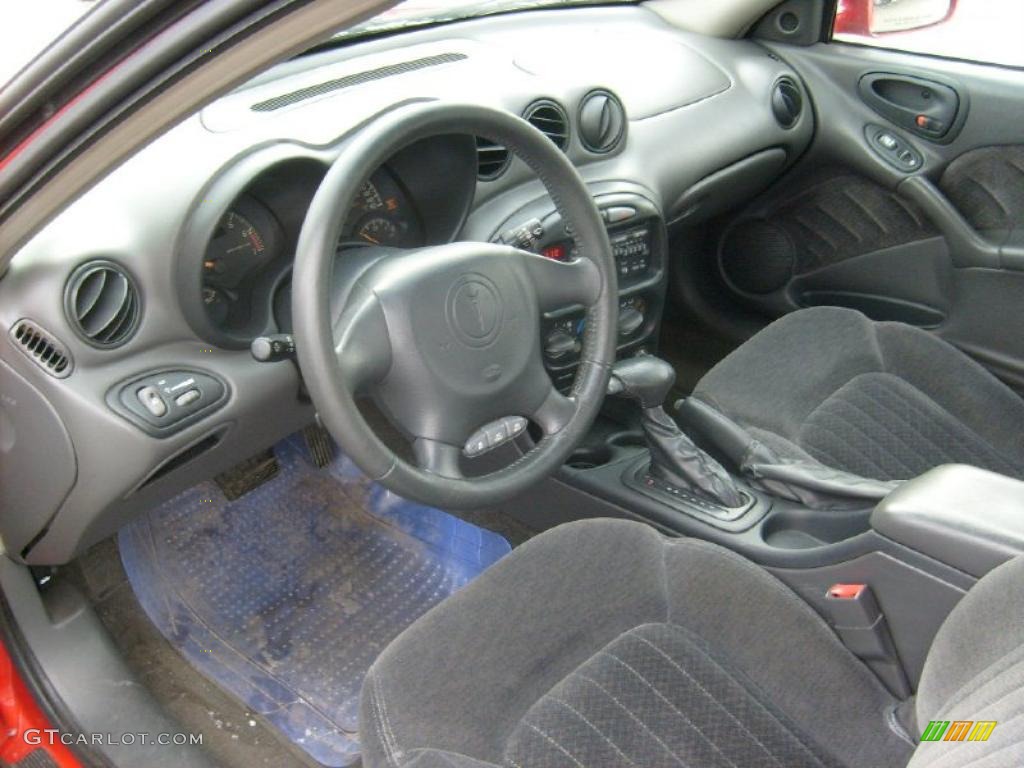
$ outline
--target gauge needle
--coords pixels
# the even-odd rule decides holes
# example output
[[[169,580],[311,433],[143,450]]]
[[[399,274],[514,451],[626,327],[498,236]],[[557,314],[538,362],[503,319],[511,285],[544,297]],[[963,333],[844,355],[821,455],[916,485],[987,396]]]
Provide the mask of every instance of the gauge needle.
[[[363,233],[360,233],[360,236],[369,242],[376,245],[380,245],[380,242],[367,234]]]

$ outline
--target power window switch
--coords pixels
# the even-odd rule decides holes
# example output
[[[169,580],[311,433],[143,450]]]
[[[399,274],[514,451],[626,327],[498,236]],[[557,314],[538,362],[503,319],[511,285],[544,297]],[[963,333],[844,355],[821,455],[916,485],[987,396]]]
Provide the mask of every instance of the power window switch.
[[[166,403],[156,388],[152,386],[146,386],[138,390],[137,395],[138,400],[151,415],[157,418],[161,418],[167,414],[168,408]]]
[[[186,407],[194,403],[200,399],[201,395],[200,391],[197,389],[191,389],[175,397],[175,405],[179,407]]]

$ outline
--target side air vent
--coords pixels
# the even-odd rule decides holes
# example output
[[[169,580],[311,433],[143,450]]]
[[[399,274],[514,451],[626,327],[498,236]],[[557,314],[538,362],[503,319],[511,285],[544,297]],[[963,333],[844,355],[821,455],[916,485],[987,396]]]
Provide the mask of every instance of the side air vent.
[[[478,179],[485,181],[492,181],[501,176],[509,166],[511,158],[511,153],[507,148],[482,137],[477,137],[476,142],[478,162]]]
[[[610,152],[618,146],[625,134],[626,126],[626,117],[625,110],[618,98],[608,91],[599,90],[589,93],[583,100],[580,108],[579,131],[581,142],[589,151],[601,154]]]
[[[803,98],[802,93],[795,81],[788,77],[783,77],[775,85],[772,92],[771,103],[772,110],[776,120],[784,128],[788,129],[795,125],[803,111]]]
[[[44,371],[57,378],[64,378],[72,372],[71,356],[63,344],[33,321],[23,319],[16,322],[10,331],[11,338],[24,353]]]
[[[269,112],[312,98],[349,87],[387,78],[393,76],[467,59],[467,55],[460,53],[444,53],[352,74],[283,94],[252,105],[251,110],[258,112]]]
[[[564,151],[567,149],[569,141],[569,124],[567,115],[561,106],[554,101],[542,100],[531,104],[524,113],[523,117],[535,127],[550,138],[554,144]]]
[[[135,284],[123,268],[111,261],[95,260],[83,264],[74,271],[68,281],[65,298],[65,309],[70,323],[84,340],[96,347],[111,348],[121,345],[131,337],[138,325],[141,315],[139,295]]]

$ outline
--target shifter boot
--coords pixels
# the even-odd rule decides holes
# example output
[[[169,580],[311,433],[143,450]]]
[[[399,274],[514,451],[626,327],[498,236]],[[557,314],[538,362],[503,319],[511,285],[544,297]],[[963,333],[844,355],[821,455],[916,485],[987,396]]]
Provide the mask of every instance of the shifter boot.
[[[612,369],[609,392],[638,401],[642,410],[642,425],[651,453],[651,474],[676,487],[696,490],[722,506],[729,507],[741,506],[744,500],[730,475],[722,465],[696,445],[664,410],[663,404],[675,380],[675,372],[667,362],[651,355],[620,360]]]
[[[744,500],[730,475],[721,464],[695,444],[676,424],[662,406],[643,410],[642,425],[651,453],[651,474],[676,487],[696,489],[725,507],[737,507],[743,504]]]

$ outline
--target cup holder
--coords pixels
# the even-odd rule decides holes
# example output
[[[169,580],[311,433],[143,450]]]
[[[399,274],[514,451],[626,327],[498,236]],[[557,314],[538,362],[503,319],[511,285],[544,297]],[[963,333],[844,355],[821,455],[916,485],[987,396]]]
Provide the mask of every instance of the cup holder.
[[[643,434],[638,431],[626,431],[611,436],[607,441],[609,445],[620,448],[646,448],[646,441]]]
[[[607,445],[589,446],[578,449],[572,453],[566,463],[569,468],[576,470],[585,470],[594,469],[609,463],[613,457],[613,452],[611,447]]]
[[[607,436],[601,442],[595,441],[587,445],[582,446],[572,453],[566,463],[567,467],[574,470],[588,470],[595,469],[636,454],[640,448],[644,448],[646,444],[643,434],[637,431],[623,431]]]

